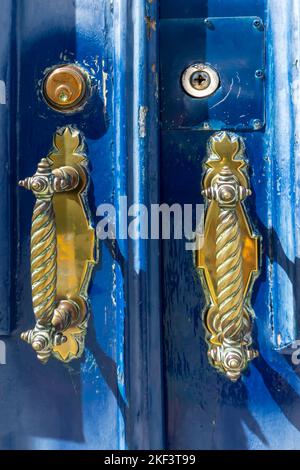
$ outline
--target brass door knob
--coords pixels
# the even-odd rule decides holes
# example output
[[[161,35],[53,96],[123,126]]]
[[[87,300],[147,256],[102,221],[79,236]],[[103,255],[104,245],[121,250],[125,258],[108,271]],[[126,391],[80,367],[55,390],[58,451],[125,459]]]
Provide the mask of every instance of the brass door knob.
[[[88,97],[88,75],[77,66],[68,64],[57,67],[47,74],[44,81],[43,92],[44,97],[48,105],[58,111],[65,112],[73,111],[81,107]]]

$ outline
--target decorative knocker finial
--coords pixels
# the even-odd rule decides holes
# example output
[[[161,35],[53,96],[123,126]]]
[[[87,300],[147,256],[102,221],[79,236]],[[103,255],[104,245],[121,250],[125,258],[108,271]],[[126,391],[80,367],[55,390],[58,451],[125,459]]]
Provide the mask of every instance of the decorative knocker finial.
[[[205,164],[207,169],[204,176],[202,194],[207,200],[209,204],[206,212],[204,242],[197,253],[197,266],[204,271],[204,278],[210,294],[210,306],[204,318],[209,335],[209,350],[208,354],[214,366],[226,374],[233,381],[238,379],[250,360],[259,354],[251,348],[251,310],[249,302],[249,288],[253,279],[253,274],[258,271],[258,239],[253,234],[245,213],[242,201],[251,194],[246,169],[247,165],[243,157],[244,148],[242,140],[235,135],[222,132],[213,136],[210,141],[208,158]]]

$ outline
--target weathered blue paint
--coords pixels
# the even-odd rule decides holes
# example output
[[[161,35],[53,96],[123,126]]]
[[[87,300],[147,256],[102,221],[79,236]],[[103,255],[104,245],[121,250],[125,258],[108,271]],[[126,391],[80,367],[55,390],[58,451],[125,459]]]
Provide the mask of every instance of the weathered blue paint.
[[[1,261],[0,272],[0,334],[4,335],[9,333],[11,326],[11,320],[10,295],[12,291],[12,268],[10,255],[13,251],[11,241],[12,223],[11,219],[12,199],[11,195],[13,192],[10,185],[10,178],[13,173],[13,166],[9,157],[12,152],[9,128],[11,116],[9,112],[12,106],[11,102],[8,98],[10,95],[10,85],[12,78],[11,74],[12,70],[10,64],[10,55],[12,50],[10,41],[13,26],[12,23],[12,4],[11,0],[4,0],[0,20],[1,37],[0,48],[0,146],[1,150],[0,157],[1,161],[0,170],[0,179],[2,192],[0,210],[0,257]]]
[[[158,201],[158,76],[156,26],[157,12],[157,4],[148,0],[127,2],[119,0],[115,3],[115,42],[116,80],[118,92],[115,96],[116,122],[116,141],[117,169],[116,178],[117,198],[124,195],[128,196],[128,206],[141,203],[147,206]],[[162,448],[164,440],[163,429],[164,418],[163,401],[160,290],[160,277],[159,244],[158,240],[148,241],[141,239],[130,239],[127,245],[121,240],[117,240],[116,252],[120,258],[123,269],[126,298],[126,321],[127,367],[125,371],[128,401],[127,426],[127,445],[131,448]],[[136,205],[137,212],[132,213],[128,220],[132,223],[139,212]],[[119,218],[124,219],[124,209]]]
[[[212,129],[253,130],[254,123],[259,121],[261,128],[265,122],[264,78],[264,60],[265,54],[264,27],[255,27],[253,22],[261,20],[256,17],[175,19],[165,19],[160,21],[161,100],[161,114],[162,126],[163,130],[182,129]],[[218,72],[220,79],[220,85],[216,92],[203,101],[190,96],[182,91],[181,77],[184,70],[189,66],[196,63],[204,63],[209,64]],[[237,56],[237,51],[241,45],[242,37],[243,57],[239,60]],[[257,70],[263,75],[260,79],[256,77]],[[176,48],[170,48],[170,43],[176,44]]]
[[[253,16],[260,15],[256,12],[265,10],[263,0],[245,0],[241,5],[241,0],[190,0],[183,2],[179,0],[175,1],[171,0],[162,0],[160,3],[160,18],[205,18],[209,16],[214,17],[226,17]]]
[[[297,1],[290,1],[283,9],[281,0],[272,0],[268,2],[250,0],[246,2],[218,0],[180,2],[166,1],[161,3],[162,18],[205,18],[209,16],[242,16],[251,15],[263,17],[267,25],[267,66],[266,81],[267,89],[266,130],[258,132],[238,132],[245,140],[250,167],[253,195],[247,202],[247,207],[255,228],[262,235],[261,272],[253,290],[252,301],[256,315],[254,335],[260,354],[239,383],[231,384],[208,365],[206,354],[205,332],[201,320],[204,303],[202,287],[193,267],[193,257],[179,240],[163,241],[164,299],[164,334],[166,375],[167,443],[170,448],[229,449],[300,449],[300,392],[299,369],[291,363],[291,350],[282,355],[276,348],[288,345],[297,338],[299,321],[297,303],[298,193],[298,133],[299,121],[298,110],[299,6]],[[202,201],[200,194],[200,184],[207,140],[212,132],[163,130],[161,137],[161,186],[162,202],[198,203]],[[241,38],[236,60],[243,60],[243,35]],[[171,46],[175,51],[178,45],[173,41]]]
[[[287,347],[299,337],[299,288],[297,282],[299,270],[299,182],[300,175],[299,160],[299,112],[300,108],[299,93],[299,32],[300,10],[299,2],[289,0],[283,10],[279,1],[269,0],[268,21],[269,26],[267,47],[267,53],[269,68],[268,105],[269,115],[269,121],[266,136],[265,151],[270,163],[269,194],[270,200],[269,227],[269,237],[272,249],[271,255],[273,262],[272,280],[273,284],[272,295],[273,303],[271,312],[273,319],[274,327],[272,340],[276,348],[281,349]]]

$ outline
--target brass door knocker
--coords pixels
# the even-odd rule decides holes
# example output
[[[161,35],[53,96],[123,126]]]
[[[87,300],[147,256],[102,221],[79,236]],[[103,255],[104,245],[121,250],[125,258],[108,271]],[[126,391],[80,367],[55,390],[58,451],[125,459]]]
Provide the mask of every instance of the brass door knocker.
[[[258,270],[258,237],[254,235],[246,213],[243,201],[251,195],[247,171],[247,164],[244,158],[245,150],[243,140],[235,134],[220,132],[211,137],[208,147],[208,157],[205,163],[205,170],[202,194],[207,202],[203,240],[196,253],[196,266],[201,269],[203,282],[207,295],[209,306],[205,314],[205,324],[208,334],[209,348],[208,355],[213,365],[227,375],[232,381],[236,381],[247,366],[248,362],[259,354],[251,348],[252,340],[251,336],[253,312],[250,303],[250,289]]]
[[[40,161],[36,173],[18,184],[35,193],[36,201],[33,211],[31,231],[31,273],[32,301],[36,324],[32,330],[22,333],[21,337],[32,346],[41,362],[46,363],[51,355],[64,362],[80,357],[83,351],[88,317],[87,290],[95,257],[95,233],[89,222],[85,194],[88,182],[87,167],[87,160],[79,132],[73,128],[67,127],[57,132],[54,137],[54,147],[48,156]]]

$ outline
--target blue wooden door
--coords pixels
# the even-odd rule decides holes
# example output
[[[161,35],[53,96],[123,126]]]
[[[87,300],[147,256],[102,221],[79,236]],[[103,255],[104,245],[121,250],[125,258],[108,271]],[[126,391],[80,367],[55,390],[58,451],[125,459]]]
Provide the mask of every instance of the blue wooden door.
[[[252,195],[245,203],[256,232],[261,236],[260,272],[252,291],[252,303],[255,313],[254,342],[259,354],[241,379],[233,383],[211,367],[207,358],[207,335],[201,317],[206,304],[201,282],[195,272],[192,252],[186,251],[182,240],[163,240],[163,290],[164,342],[167,431],[167,446],[171,448],[230,449],[299,449],[299,372],[295,352],[299,330],[297,299],[298,208],[297,193],[299,161],[297,119],[299,96],[296,83],[299,77],[296,64],[298,51],[298,2],[287,2],[283,10],[279,2],[258,0],[234,1],[218,0],[177,2],[161,1],[160,52],[162,92],[161,171],[161,195],[163,202],[187,204],[203,201],[199,193],[203,174],[203,163],[207,157],[207,141],[215,131],[229,129],[244,139],[249,166]],[[198,106],[177,87],[170,78],[179,63],[182,68],[187,57],[186,64],[204,61],[221,69],[232,84],[232,91]],[[256,70],[263,69],[265,92],[262,115],[258,102],[261,91],[257,88],[251,98],[251,103],[246,101],[258,83],[252,82],[250,94],[246,89],[252,77],[243,82],[240,66],[245,71],[248,66],[256,39],[248,39],[253,31],[244,29],[243,21],[252,21],[259,17],[264,25],[265,43],[256,49],[253,66],[253,77]],[[245,117],[249,119],[257,118],[261,121],[258,129],[242,122]],[[198,18],[208,18],[206,32],[202,34]],[[265,55],[265,66],[260,66],[261,54]]]
[[[1,20],[4,43],[1,55],[1,77],[6,88],[6,100],[1,105],[2,168],[3,188],[7,198],[1,206],[7,212],[2,216],[3,246],[5,261],[3,267],[1,313],[1,329],[8,335],[3,338],[6,348],[6,365],[1,367],[1,449],[26,448],[83,448],[124,447],[124,415],[126,408],[124,385],[124,365],[122,343],[124,310],[115,302],[114,285],[120,276],[118,267],[107,249],[102,250],[100,263],[95,273],[90,291],[91,302],[98,313],[91,322],[90,335],[83,360],[63,365],[51,360],[45,367],[37,361],[30,347],[20,340],[20,333],[33,325],[30,279],[30,230],[33,201],[32,194],[17,190],[17,180],[33,174],[40,158],[47,155],[52,145],[52,137],[57,128],[71,124],[78,128],[84,135],[88,146],[89,164],[95,175],[90,194],[93,223],[95,222],[97,199],[105,200],[111,197],[113,189],[113,159],[107,155],[113,136],[111,112],[113,107],[111,70],[113,58],[111,18],[108,2],[76,2],[65,0],[56,2],[34,1],[5,1],[1,5]],[[71,117],[51,110],[41,98],[41,80],[46,69],[55,65],[75,62],[83,65],[90,73],[99,91],[84,112],[75,114]]]
[[[2,0],[0,22],[0,140],[1,144],[0,265],[0,449],[300,449],[300,391],[297,349],[299,331],[297,283],[298,238],[299,134],[299,88],[299,9],[297,0],[288,0],[288,7],[282,9],[280,0],[152,0],[54,0]],[[98,256],[88,289],[90,314],[84,352],[81,358],[67,363],[52,359],[45,365],[39,362],[32,348],[20,339],[20,333],[33,327],[30,265],[30,235],[34,196],[17,187],[18,181],[34,173],[41,158],[49,154],[54,133],[68,126],[78,131],[85,143],[90,183],[87,195],[91,224],[95,231],[104,214],[100,204],[112,204],[116,211],[116,224],[122,225],[127,207],[138,204],[148,208],[155,204],[202,204],[203,200],[200,191],[208,140],[216,132],[226,130],[243,139],[249,164],[252,195],[244,204],[255,231],[261,237],[259,275],[250,294],[255,315],[253,339],[259,354],[237,382],[232,382],[213,368],[207,357],[207,338],[202,316],[205,309],[205,293],[196,269],[193,251],[185,249],[185,240],[118,236],[97,241]],[[50,68],[68,64],[76,65],[88,74],[92,91],[85,106],[72,113],[61,113],[48,106],[43,95],[43,81]],[[182,73],[194,61],[203,61],[225,70],[229,93],[209,106],[206,101],[192,103],[179,85]]]
[[[88,291],[91,314],[84,356],[67,364],[51,359],[46,366],[39,363],[33,350],[20,339],[20,333],[32,327],[33,319],[30,272],[30,230],[34,199],[31,193],[17,189],[18,180],[33,174],[41,157],[45,157],[51,148],[53,136],[58,129],[70,126],[79,131],[86,145],[90,183],[87,195],[92,227],[96,228],[99,219],[96,214],[99,204],[110,203],[117,207],[120,196],[135,198],[140,196],[132,192],[132,175],[144,171],[144,162],[140,158],[146,151],[147,139],[135,130],[140,106],[146,96],[141,85],[143,78],[137,61],[144,61],[143,41],[148,32],[143,17],[154,14],[155,7],[139,1],[130,7],[124,1],[88,0],[58,0],[51,2],[40,0],[4,0],[1,4],[1,158],[1,178],[3,189],[1,208],[1,318],[0,322],[2,362],[0,371],[1,395],[0,448],[5,449],[121,449],[128,447],[160,447],[162,438],[161,384],[157,376],[150,404],[149,388],[154,376],[154,367],[144,368],[149,353],[143,338],[149,338],[146,323],[149,302],[153,305],[152,329],[156,330],[155,310],[159,300],[151,299],[149,292],[155,289],[156,281],[149,287],[145,270],[146,249],[135,244],[128,245],[126,240],[97,243],[98,259]],[[74,63],[89,75],[92,89],[91,97],[83,110],[70,114],[60,113],[48,106],[42,95],[42,82],[49,67]],[[151,345],[153,361],[160,364],[160,337],[154,336]],[[133,28],[135,36],[141,39],[135,50],[135,61],[133,66],[131,36]],[[132,26],[132,12],[136,10],[136,25]],[[158,260],[154,257],[153,272],[157,271]],[[148,293],[141,293],[142,285],[147,285]],[[146,300],[141,307],[140,296],[145,296]],[[130,304],[132,319],[127,318]],[[155,375],[160,367],[155,364]]]

